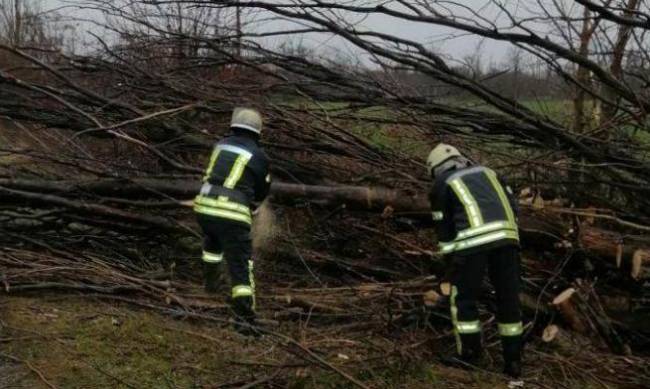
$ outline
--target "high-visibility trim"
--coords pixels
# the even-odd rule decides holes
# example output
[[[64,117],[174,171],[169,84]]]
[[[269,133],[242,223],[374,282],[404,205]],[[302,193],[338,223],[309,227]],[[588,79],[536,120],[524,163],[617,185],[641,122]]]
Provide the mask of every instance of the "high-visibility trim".
[[[214,199],[200,195],[195,198],[195,204],[202,206],[225,209],[228,210],[241,213],[245,215],[250,216],[250,208],[242,204],[241,204],[227,200],[227,197],[219,197],[218,199]]]
[[[211,176],[221,151],[225,151],[233,153],[238,154],[237,161],[241,156],[247,163],[252,157],[252,153],[244,148],[232,145],[218,144],[214,149],[209,162],[208,167],[206,171],[206,175],[204,176],[203,181],[207,181]],[[232,169],[230,175],[232,175],[233,171]],[[235,167],[233,165],[233,170]]]
[[[237,184],[241,178],[244,172],[245,168],[248,163],[250,159],[243,155],[239,155],[236,160],[228,176],[224,182],[223,187],[230,189],[234,189]]]
[[[203,261],[207,263],[219,263],[223,261],[223,253],[216,254],[207,252],[208,251],[203,251],[202,256]]]
[[[237,221],[243,222],[248,224],[252,224],[252,217],[248,216],[241,213],[215,208],[203,206],[199,204],[195,204],[194,209],[195,212],[207,215],[214,216]]]
[[[219,147],[215,147],[211,156],[206,173],[203,180],[206,181],[210,178],[211,175],[217,160],[220,153],[220,149]]]
[[[450,181],[450,185],[463,205],[467,214],[468,219],[471,227],[477,227],[483,224],[483,220],[481,212],[476,201],[467,187],[460,178]]]
[[[469,228],[458,232],[456,240],[461,240],[470,237],[483,234],[489,232],[505,229],[515,229],[515,226],[508,222],[504,221],[498,221],[494,222],[488,223],[479,227],[473,228]]]
[[[256,307],[256,303],[255,292],[256,286],[253,271],[254,265],[254,261],[249,259],[248,264],[249,278],[249,282],[253,292],[252,297],[252,310],[255,311]]]
[[[465,334],[480,333],[481,329],[480,323],[477,319],[476,321],[471,321],[465,322],[457,321],[455,324],[456,331],[460,334]]]
[[[507,196],[504,190],[502,185],[501,185],[495,172],[486,168],[485,173],[498,195],[506,214],[508,221],[513,224],[516,229],[516,223],[515,216]]]
[[[237,154],[241,156],[243,156],[247,159],[251,159],[252,157],[252,153],[244,148],[232,145],[221,144],[216,147],[221,150],[226,151]]]
[[[254,295],[252,287],[248,285],[237,285],[232,288],[232,298],[245,297],[253,296]]]
[[[432,212],[432,217],[434,221],[439,221],[444,219],[444,213],[442,212]]]
[[[486,168],[482,166],[477,166],[473,167],[459,170],[449,176],[445,181],[448,184],[452,181],[464,176],[467,175],[484,171]]]
[[[499,334],[506,337],[511,336],[520,336],[523,332],[523,325],[521,321],[517,323],[499,323],[498,328]]]
[[[458,355],[462,354],[462,344],[460,334],[457,330],[458,316],[458,309],[456,305],[456,300],[458,291],[456,286],[452,285],[451,289],[450,302],[450,309],[453,331],[456,343]]]
[[[483,235],[478,237],[468,239],[449,243],[443,242],[439,242],[439,252],[443,254],[462,250],[487,244],[505,239],[519,240],[518,233],[512,230],[502,230]]]
[[[269,174],[267,174],[265,178],[266,183],[271,183],[271,175]]]

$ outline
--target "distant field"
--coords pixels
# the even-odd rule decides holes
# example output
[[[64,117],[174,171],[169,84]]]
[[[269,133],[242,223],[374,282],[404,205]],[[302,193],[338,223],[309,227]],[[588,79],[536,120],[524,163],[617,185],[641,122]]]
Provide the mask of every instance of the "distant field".
[[[351,103],[341,102],[301,102],[295,101],[287,105],[294,108],[307,108],[316,111],[324,111],[332,118],[346,118],[351,125],[347,129],[381,149],[404,153],[415,157],[424,158],[431,147],[430,140],[420,134],[416,129],[397,124],[384,123],[393,120],[399,121],[399,112],[391,112],[391,108],[380,106],[358,109],[354,108],[354,115],[350,114]],[[537,100],[523,101],[522,104],[532,110],[563,124],[570,124],[571,106],[571,100],[553,99]],[[465,100],[454,103],[460,106],[465,105],[469,108],[494,112],[494,107],[488,107],[481,103]],[[350,120],[348,116],[354,116],[355,120]]]

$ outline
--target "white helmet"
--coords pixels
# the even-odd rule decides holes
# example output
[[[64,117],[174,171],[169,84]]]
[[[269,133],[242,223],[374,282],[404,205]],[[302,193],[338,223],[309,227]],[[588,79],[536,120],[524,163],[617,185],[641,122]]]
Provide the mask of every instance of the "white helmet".
[[[462,157],[461,153],[454,147],[448,144],[440,143],[431,151],[428,157],[427,162],[427,168],[430,176],[435,168],[441,165],[446,161],[454,157]]]
[[[261,114],[257,110],[250,108],[240,107],[236,107],[233,112],[230,127],[233,127],[251,131],[257,134],[261,134],[262,128],[262,119]]]

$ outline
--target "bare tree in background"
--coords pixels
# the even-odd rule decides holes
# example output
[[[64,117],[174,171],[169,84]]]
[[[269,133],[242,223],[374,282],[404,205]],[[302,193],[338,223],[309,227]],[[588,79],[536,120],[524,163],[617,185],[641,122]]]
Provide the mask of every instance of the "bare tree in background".
[[[30,4],[25,2],[24,0],[2,0],[0,3],[0,36],[5,41],[15,46],[19,46],[24,39],[26,34],[25,27],[28,23],[24,20],[30,17]]]

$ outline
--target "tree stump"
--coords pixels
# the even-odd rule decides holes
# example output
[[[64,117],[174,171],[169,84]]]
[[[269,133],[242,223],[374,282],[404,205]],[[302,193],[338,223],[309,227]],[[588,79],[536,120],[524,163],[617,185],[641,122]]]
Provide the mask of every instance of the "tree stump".
[[[580,333],[587,333],[587,327],[581,317],[581,315],[576,306],[577,302],[576,295],[577,291],[573,288],[568,288],[554,298],[552,304],[558,311],[562,317],[573,331]]]
[[[642,278],[646,278],[650,276],[650,270],[645,268],[650,262],[650,250],[638,249],[633,253],[632,259],[631,276],[634,280],[638,280]]]

